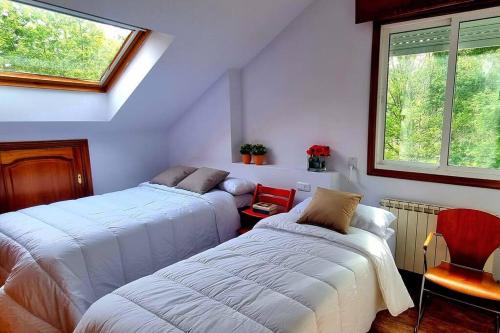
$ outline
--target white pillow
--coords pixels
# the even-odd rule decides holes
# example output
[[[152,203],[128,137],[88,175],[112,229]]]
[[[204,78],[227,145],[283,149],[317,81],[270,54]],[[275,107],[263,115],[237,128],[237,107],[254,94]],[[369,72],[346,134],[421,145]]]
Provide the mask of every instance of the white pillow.
[[[387,228],[386,231],[385,236],[383,238],[387,241],[395,234],[395,230],[391,228]]]
[[[365,230],[385,239],[388,237],[387,229],[392,222],[396,219],[396,216],[390,212],[380,208],[359,204],[357,207],[352,219],[350,226]],[[313,198],[308,198],[295,206],[290,212],[301,216]]]
[[[218,188],[231,194],[236,196],[254,192],[256,185],[250,181],[245,179],[228,177],[222,182],[218,186]]]
[[[298,215],[302,215],[304,211],[312,200],[312,197],[310,197],[306,199],[298,204],[290,210],[290,213],[294,213]]]
[[[381,237],[385,239],[387,236],[387,229],[392,222],[396,219],[396,216],[390,212],[383,209],[365,205],[359,204],[355,212],[351,222],[351,226],[358,228],[363,229]]]

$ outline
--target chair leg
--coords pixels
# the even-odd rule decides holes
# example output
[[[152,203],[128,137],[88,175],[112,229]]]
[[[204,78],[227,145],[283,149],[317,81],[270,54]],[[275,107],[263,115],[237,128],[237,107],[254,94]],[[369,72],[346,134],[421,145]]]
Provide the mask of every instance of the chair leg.
[[[417,318],[417,322],[415,327],[414,328],[414,332],[417,333],[419,329],[420,323],[422,319],[424,310],[424,297],[423,299],[424,294],[425,280],[425,275],[422,280],[419,302]]]
[[[496,317],[496,332],[499,333],[500,333],[500,315],[497,314]]]

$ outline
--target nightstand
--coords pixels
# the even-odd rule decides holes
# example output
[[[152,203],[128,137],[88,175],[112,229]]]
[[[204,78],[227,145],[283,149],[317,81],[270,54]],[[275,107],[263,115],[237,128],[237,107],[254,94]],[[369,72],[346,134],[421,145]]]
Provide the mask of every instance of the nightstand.
[[[245,207],[239,211],[240,215],[241,226],[238,230],[238,234],[241,235],[253,229],[253,227],[263,218],[259,218],[247,215],[247,214],[243,212],[248,209],[250,209],[250,207]]]
[[[238,229],[238,235],[242,235],[252,230],[253,227],[240,227],[242,228]]]
[[[279,208],[278,212],[288,212],[292,207],[295,195],[295,189],[283,189],[268,187],[258,184],[257,185],[254,194],[251,206],[240,210],[240,214],[241,228],[238,230],[239,236],[249,231],[262,219],[269,217],[269,215],[263,214],[255,211],[251,208],[255,203],[262,202],[271,203],[277,205]]]

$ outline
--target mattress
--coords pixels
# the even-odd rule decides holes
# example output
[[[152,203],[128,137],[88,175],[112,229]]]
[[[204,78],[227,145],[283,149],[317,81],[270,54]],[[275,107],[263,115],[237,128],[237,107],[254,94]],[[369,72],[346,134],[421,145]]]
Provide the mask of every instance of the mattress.
[[[248,207],[251,205],[253,198],[253,194],[242,194],[244,195],[240,195],[234,196],[235,203],[238,209]]]
[[[83,314],[96,300],[127,283],[152,273],[159,269],[212,247],[234,237],[239,226],[239,216],[231,194],[221,191],[214,191],[203,195],[146,183],[137,187],[123,191],[31,208],[0,215],[0,274],[5,282],[0,291],[0,332],[72,332]]]
[[[259,222],[253,230],[239,237],[124,286],[94,303],[81,320],[75,333],[168,332],[216,333],[243,332],[281,332],[286,333],[367,332],[378,311],[387,307],[392,315],[397,315],[414,305],[403,283],[386,242],[373,234],[360,229],[350,228],[347,236],[315,226],[297,224],[298,214],[289,213],[272,216]]]

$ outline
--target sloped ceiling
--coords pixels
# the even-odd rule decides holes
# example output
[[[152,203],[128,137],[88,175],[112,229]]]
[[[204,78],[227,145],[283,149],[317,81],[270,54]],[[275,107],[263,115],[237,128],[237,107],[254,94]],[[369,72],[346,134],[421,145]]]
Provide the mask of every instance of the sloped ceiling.
[[[314,0],[148,0],[144,1],[128,0],[50,0],[49,3],[173,35],[175,40],[157,64],[136,90],[113,121],[115,126],[127,128],[167,128],[185,110],[228,69],[242,67],[257,54]]]

